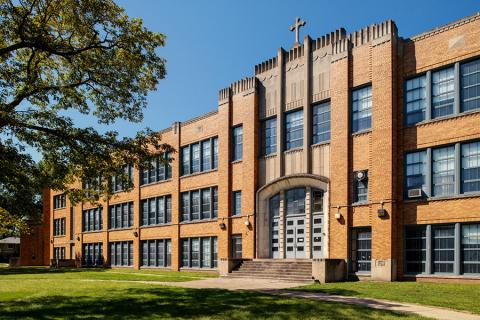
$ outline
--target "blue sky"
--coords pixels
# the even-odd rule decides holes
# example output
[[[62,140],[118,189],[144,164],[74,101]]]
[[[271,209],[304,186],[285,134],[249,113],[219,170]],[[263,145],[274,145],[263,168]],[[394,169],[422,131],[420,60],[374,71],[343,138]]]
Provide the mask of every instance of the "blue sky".
[[[298,0],[292,1],[256,0],[229,1],[211,0],[207,1],[153,0],[118,0],[117,3],[123,7],[131,17],[140,17],[149,29],[166,34],[167,38],[166,46],[158,51],[167,61],[167,77],[160,82],[157,90],[149,95],[149,104],[144,113],[145,117],[142,123],[132,124],[121,121],[107,128],[96,124],[90,119],[76,117],[76,123],[81,126],[94,126],[101,131],[115,129],[122,135],[133,136],[137,130],[149,127],[155,131],[170,126],[173,121],[184,121],[212,110],[216,109],[218,90],[241,78],[253,75],[254,65],[274,56],[279,47],[290,48],[294,41],[294,34],[287,29],[293,23],[297,15],[308,23],[301,31],[301,40],[306,33],[314,39],[343,26],[348,33],[373,23],[391,19],[395,20],[401,37],[409,37],[480,11],[480,0],[462,0],[448,1],[444,0],[360,1],[314,1]]]

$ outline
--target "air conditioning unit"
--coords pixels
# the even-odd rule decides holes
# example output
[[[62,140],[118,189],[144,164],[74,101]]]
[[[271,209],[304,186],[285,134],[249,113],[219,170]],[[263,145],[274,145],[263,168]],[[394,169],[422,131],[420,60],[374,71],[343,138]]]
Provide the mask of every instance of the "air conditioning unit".
[[[421,188],[418,188],[414,189],[409,189],[408,192],[408,198],[417,198],[422,197],[422,190]]]
[[[358,181],[363,181],[367,179],[367,170],[363,170],[361,171],[357,171],[355,174],[355,179]]]

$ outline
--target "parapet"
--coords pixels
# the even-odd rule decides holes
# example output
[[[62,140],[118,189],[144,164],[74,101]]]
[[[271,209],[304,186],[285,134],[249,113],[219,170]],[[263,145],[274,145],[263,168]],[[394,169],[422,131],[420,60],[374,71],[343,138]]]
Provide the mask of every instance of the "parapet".
[[[218,102],[219,100],[219,105],[224,103],[228,101],[230,97],[238,94],[245,93],[249,92],[254,90],[256,86],[256,77],[247,77],[237,81],[233,83],[229,86],[219,91]]]

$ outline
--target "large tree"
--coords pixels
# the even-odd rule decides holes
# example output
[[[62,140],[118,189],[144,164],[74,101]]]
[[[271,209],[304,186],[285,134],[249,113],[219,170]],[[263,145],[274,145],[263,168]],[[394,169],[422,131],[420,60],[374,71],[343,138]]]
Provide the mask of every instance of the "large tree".
[[[45,187],[66,191],[73,201],[82,201],[90,197],[96,199],[103,194],[108,194],[108,177],[121,173],[121,164],[139,165],[155,154],[171,151],[169,146],[161,143],[159,135],[147,129],[130,138],[122,138],[114,131],[100,133],[92,127],[78,128],[68,114],[78,113],[94,116],[100,124],[107,126],[119,119],[135,122],[141,122],[148,92],[156,89],[159,80],[165,77],[165,61],[158,54],[158,48],[164,45],[165,35],[151,31],[144,27],[141,19],[130,19],[123,8],[108,0],[0,0],[0,234],[24,228],[26,220],[38,217],[41,211],[41,190]],[[36,163],[29,154],[29,150],[37,150],[43,159]],[[82,190],[79,178],[84,181],[89,181],[89,190]],[[104,179],[96,179],[101,174]]]

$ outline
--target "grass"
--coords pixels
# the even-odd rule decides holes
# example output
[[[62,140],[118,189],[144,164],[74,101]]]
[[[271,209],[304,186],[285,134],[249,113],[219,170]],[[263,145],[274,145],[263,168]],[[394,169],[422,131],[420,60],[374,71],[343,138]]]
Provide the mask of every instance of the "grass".
[[[120,274],[107,271],[92,270],[84,271],[61,270],[52,272],[36,268],[0,269],[0,319],[237,319],[421,319],[414,316],[358,306],[312,300],[283,297],[250,292],[207,289],[186,289],[134,281],[119,282],[115,281],[82,281],[85,280],[95,280],[99,277],[112,276],[117,280],[130,279],[134,276],[151,276],[155,271],[147,273],[125,272]],[[172,272],[172,276],[162,276],[163,279],[180,279],[185,275]]]
[[[480,289],[480,284],[453,284],[437,283],[415,282],[343,282],[341,283],[313,284],[294,289],[296,290],[310,292],[318,292],[335,295],[375,298],[400,302],[404,302],[435,306],[471,312],[472,313],[480,314],[480,304],[478,300]]]

